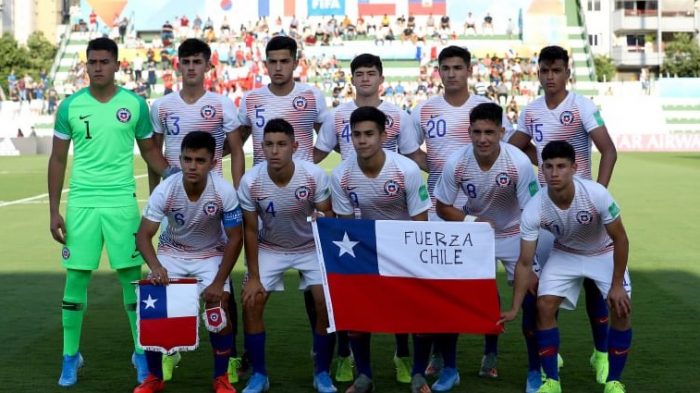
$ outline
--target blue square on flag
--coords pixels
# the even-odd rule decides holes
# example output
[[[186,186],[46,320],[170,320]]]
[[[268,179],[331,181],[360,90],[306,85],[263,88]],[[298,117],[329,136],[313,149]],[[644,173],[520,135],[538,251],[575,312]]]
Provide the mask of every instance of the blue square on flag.
[[[140,317],[143,319],[168,318],[167,307],[166,287],[161,285],[143,285],[139,287],[140,289],[140,301],[139,305]]]
[[[327,273],[354,274],[379,274],[376,245],[375,222],[371,220],[355,220],[328,218],[318,218],[317,223]]]

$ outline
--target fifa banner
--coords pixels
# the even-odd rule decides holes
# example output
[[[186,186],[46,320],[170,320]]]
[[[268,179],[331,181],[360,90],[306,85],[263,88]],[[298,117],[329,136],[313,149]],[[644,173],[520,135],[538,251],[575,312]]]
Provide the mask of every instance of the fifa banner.
[[[139,280],[137,294],[138,301],[137,316],[138,336],[139,344],[146,350],[157,351],[167,354],[171,354],[177,351],[190,351],[198,348],[198,331],[199,297],[196,278],[172,278],[168,286],[151,284],[150,280]]]
[[[330,324],[329,331],[342,330],[393,333],[453,333],[494,334],[502,332],[502,326],[497,324],[500,314],[495,274],[495,241],[493,228],[487,223],[354,220],[345,219],[318,218],[313,227],[317,251],[323,275],[323,283]]]

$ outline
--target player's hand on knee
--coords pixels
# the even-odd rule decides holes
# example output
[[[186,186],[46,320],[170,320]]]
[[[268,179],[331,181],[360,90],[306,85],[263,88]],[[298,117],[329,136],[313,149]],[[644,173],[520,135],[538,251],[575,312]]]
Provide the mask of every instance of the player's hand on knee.
[[[149,278],[154,285],[168,285],[169,281],[168,272],[162,265],[151,269],[151,274],[150,272]]]
[[[244,285],[242,291],[242,303],[249,306],[253,306],[255,302],[257,296],[265,296],[265,290],[260,280],[261,279],[249,278],[247,282]]]
[[[614,310],[618,317],[623,318],[628,316],[631,312],[631,304],[630,299],[622,285],[613,285],[610,289],[608,296],[608,305],[611,310]]]
[[[60,214],[56,213],[51,215],[50,222],[50,229],[53,239],[62,244],[65,244],[65,236],[67,235],[66,230],[65,223],[63,218]]]

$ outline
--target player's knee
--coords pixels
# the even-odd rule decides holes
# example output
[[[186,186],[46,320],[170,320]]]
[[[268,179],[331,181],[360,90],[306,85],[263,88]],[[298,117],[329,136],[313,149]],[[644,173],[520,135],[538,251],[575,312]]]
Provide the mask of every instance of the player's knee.
[[[560,303],[556,297],[552,296],[540,296],[537,301],[537,311],[538,319],[545,320],[554,319]]]

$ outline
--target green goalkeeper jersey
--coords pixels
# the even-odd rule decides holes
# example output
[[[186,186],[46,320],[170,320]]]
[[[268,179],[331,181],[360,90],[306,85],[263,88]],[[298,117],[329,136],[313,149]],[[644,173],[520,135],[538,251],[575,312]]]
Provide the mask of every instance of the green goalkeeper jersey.
[[[60,139],[72,140],[74,156],[70,184],[69,203],[77,207],[111,207],[126,206],[133,203],[135,190],[134,168],[134,139],[145,139],[151,136],[148,107],[144,99],[125,89],[118,87],[116,92],[109,102],[103,103],[96,100],[90,93],[88,88],[84,88],[65,99],[61,104],[56,115],[54,135]]]

